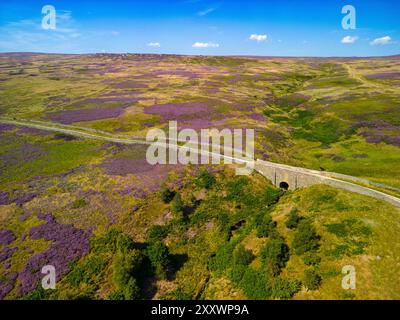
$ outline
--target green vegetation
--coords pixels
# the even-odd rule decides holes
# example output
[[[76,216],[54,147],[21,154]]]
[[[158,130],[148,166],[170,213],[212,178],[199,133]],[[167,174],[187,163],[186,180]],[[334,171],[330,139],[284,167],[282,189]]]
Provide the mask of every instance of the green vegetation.
[[[257,173],[247,176],[235,176],[231,166],[148,166],[145,160],[146,148],[76,137],[66,134],[0,124],[0,229],[12,231],[11,243],[0,246],[2,257],[8,256],[0,265],[0,281],[14,286],[5,299],[290,299],[400,299],[398,280],[400,276],[400,243],[396,240],[400,231],[399,209],[381,201],[321,185],[283,192]],[[400,61],[389,58],[342,60],[334,59],[269,59],[222,57],[198,57],[135,55],[103,55],[71,56],[33,55],[3,55],[1,62],[0,100],[2,116],[45,121],[64,121],[76,126],[105,131],[118,135],[144,135],[151,126],[164,129],[171,111],[179,110],[178,123],[189,128],[203,122],[218,128],[255,128],[255,157],[285,164],[352,175],[400,189],[399,119],[400,87],[397,80],[371,78],[370,74],[400,70]],[[16,288],[22,279],[11,280],[13,275],[19,275],[37,253],[65,263],[56,290],[44,290],[39,286],[23,297]],[[70,230],[73,236],[82,231],[89,244],[80,256],[69,260],[67,243],[31,237],[30,229],[40,226]],[[342,268],[353,264],[357,271],[357,289],[349,293],[341,288]],[[189,103],[202,103],[205,112],[185,113]],[[55,222],[44,221],[36,215],[50,212]],[[90,117],[89,110],[97,107],[108,110]],[[149,114],[154,103],[160,106],[157,114]]]
[[[314,251],[319,248],[319,244],[320,236],[316,232],[310,220],[302,220],[299,224],[292,243],[293,248],[296,254],[301,255],[307,252]]]
[[[301,218],[300,217],[298,214],[298,209],[294,208],[289,212],[288,218],[286,222],[286,227],[290,229],[293,229],[297,227],[299,223]]]

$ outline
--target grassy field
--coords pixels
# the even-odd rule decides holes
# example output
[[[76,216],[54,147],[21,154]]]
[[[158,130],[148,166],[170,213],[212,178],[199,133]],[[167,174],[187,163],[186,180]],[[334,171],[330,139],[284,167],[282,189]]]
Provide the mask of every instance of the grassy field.
[[[230,166],[150,166],[145,159],[146,148],[138,145],[125,145],[75,137],[65,134],[0,123],[0,299],[400,299],[399,279],[400,247],[395,240],[400,231],[399,209],[371,198],[319,185],[288,192],[275,188],[262,176],[237,177]],[[400,59],[396,57],[364,59],[270,58],[240,57],[206,57],[161,55],[78,55],[0,54],[0,117],[48,121],[99,130],[115,134],[145,134],[149,128],[167,128],[169,120],[177,120],[180,128],[254,128],[256,132],[256,158],[308,168],[347,174],[400,189],[400,92],[399,79]],[[58,270],[57,289],[45,291],[40,287],[40,267],[45,264],[54,264]],[[356,274],[356,290],[344,290],[341,285],[344,265],[354,265]]]

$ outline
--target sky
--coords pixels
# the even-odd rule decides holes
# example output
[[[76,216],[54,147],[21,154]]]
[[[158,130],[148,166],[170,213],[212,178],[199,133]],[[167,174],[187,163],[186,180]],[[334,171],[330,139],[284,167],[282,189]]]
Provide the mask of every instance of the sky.
[[[303,0],[249,0],[245,1],[211,0],[124,0],[71,1],[63,0],[0,0],[0,52],[91,53],[147,53],[213,55],[301,56],[373,56],[394,55],[400,53],[400,1],[396,0]],[[351,5],[355,10],[355,29],[344,29],[341,22],[348,12],[342,14],[342,8],[346,5]],[[49,29],[48,20],[42,10],[45,5],[53,6],[56,12],[55,29]],[[43,27],[42,22],[44,18],[47,24]]]

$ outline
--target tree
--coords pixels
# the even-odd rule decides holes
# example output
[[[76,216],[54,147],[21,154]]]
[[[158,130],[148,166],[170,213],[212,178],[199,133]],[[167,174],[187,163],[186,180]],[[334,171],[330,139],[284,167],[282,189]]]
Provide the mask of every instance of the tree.
[[[271,214],[267,214],[262,217],[262,218],[257,225],[256,229],[257,231],[257,237],[272,237],[276,236],[276,231],[275,229],[277,224],[276,222],[272,220]]]
[[[297,255],[301,255],[309,251],[318,250],[320,237],[316,232],[314,228],[309,220],[302,220],[299,224],[295,235],[292,244],[292,246]]]
[[[143,257],[142,253],[138,250],[132,250],[128,252],[119,251],[115,254],[113,262],[113,281],[115,285],[118,289],[123,290],[126,285],[129,281],[138,271],[142,265]]]
[[[183,213],[184,208],[184,204],[182,200],[181,195],[178,193],[177,193],[172,201],[171,205],[171,209],[174,214],[178,215],[182,215]]]
[[[171,190],[165,186],[163,186],[160,191],[161,196],[162,200],[164,203],[168,203],[171,202],[175,195],[175,192]]]
[[[266,268],[271,274],[275,276],[279,274],[281,270],[286,264],[289,259],[289,247],[287,246],[282,238],[273,238],[275,239],[270,239],[267,243],[262,249],[260,253],[261,258]]]
[[[140,289],[137,284],[137,282],[135,278],[131,277],[128,281],[127,285],[125,287],[123,293],[126,301],[127,300],[138,300],[140,297]]]
[[[301,283],[300,281],[295,279],[287,278],[283,279],[279,277],[274,279],[272,287],[272,296],[273,298],[284,299],[288,299],[292,298],[294,294],[298,292],[301,288]]]
[[[321,276],[313,269],[308,269],[304,271],[304,274],[303,283],[307,290],[314,290],[318,289],[322,280]]]
[[[254,257],[251,251],[246,249],[241,243],[234,251],[233,254],[233,260],[234,264],[247,265],[254,259]]]
[[[286,224],[287,228],[292,229],[296,228],[297,227],[300,220],[300,216],[298,214],[298,209],[294,208],[290,211],[288,219],[286,222]]]
[[[149,244],[149,245],[147,249],[148,256],[151,263],[151,264],[155,270],[156,275],[160,278],[164,278],[166,277],[166,273],[169,263],[169,254],[168,249],[162,241],[156,241],[156,242]]]

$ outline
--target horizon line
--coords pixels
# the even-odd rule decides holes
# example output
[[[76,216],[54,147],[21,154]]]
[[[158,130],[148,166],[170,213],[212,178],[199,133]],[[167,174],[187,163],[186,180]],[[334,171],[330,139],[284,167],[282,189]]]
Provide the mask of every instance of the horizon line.
[[[81,53],[66,53],[46,52],[24,51],[11,51],[9,52],[0,52],[0,55],[15,54],[23,54],[58,55],[103,55],[107,54],[112,55],[121,55],[125,54],[134,55],[145,55],[172,56],[195,57],[212,57],[251,58],[315,58],[320,58],[324,59],[335,58],[359,59],[366,58],[381,58],[400,57],[400,53],[392,55],[351,56],[311,56],[281,55],[234,55],[236,54],[228,55],[216,55],[194,54],[167,53],[152,53],[148,52],[144,53],[135,52],[103,52]]]

